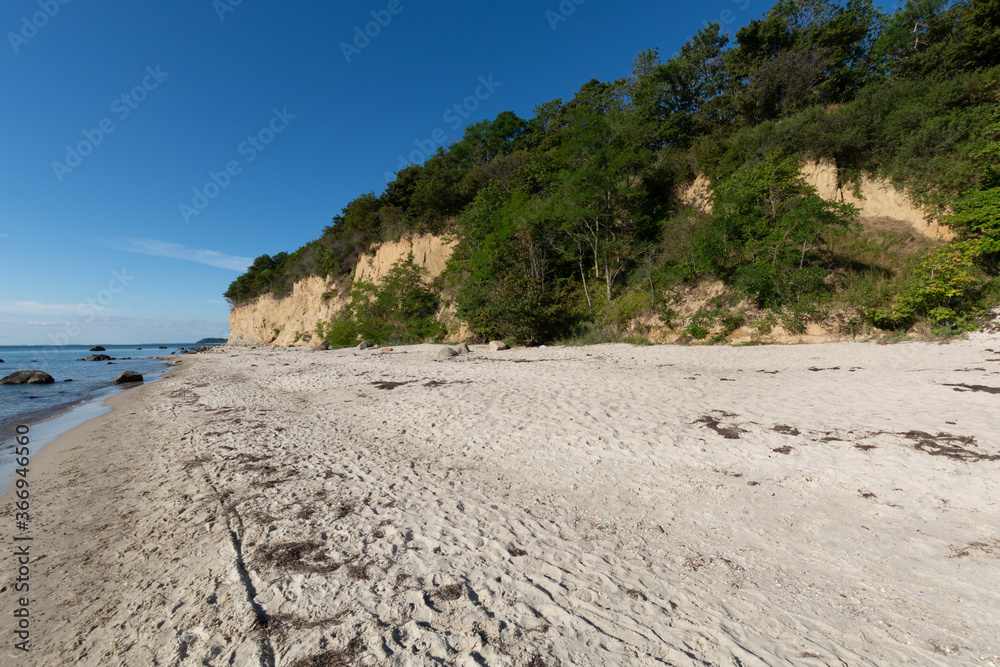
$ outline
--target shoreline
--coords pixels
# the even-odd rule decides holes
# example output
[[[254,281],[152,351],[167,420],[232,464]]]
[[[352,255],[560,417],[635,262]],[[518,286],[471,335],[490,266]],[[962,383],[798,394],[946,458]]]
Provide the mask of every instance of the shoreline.
[[[99,397],[102,392],[106,392],[110,389],[126,390],[127,386],[110,384],[95,390],[90,394],[73,400],[66,403],[35,410],[24,412],[0,419],[0,447],[9,443],[15,436],[15,430],[17,426],[22,425],[35,426],[58,418]],[[170,357],[150,357],[163,363],[163,367],[147,375],[151,376],[149,383],[157,381],[173,367],[175,360]]]
[[[68,413],[83,404],[93,400],[93,396],[82,397],[68,403],[18,414],[0,421],[0,448],[9,443],[16,435],[16,428],[21,425],[33,426],[50,421]]]
[[[396,664],[691,664],[979,664],[997,660],[1000,593],[979,584],[1000,576],[998,398],[975,387],[1000,386],[996,338],[937,345],[875,346],[852,342],[810,347],[684,348],[613,345],[485,351],[439,362],[433,344],[369,352],[231,348],[194,357],[161,381],[113,396],[114,412],[85,423],[44,448],[32,465],[32,500],[38,503],[33,632],[43,664],[170,663],[185,659],[213,663],[295,665],[310,660]],[[3,532],[13,524],[8,495],[0,512]],[[13,617],[3,609],[0,636],[9,637]],[[10,567],[0,574],[9,591]]]
[[[14,468],[13,461],[5,460],[15,445],[16,428],[23,425],[29,427],[34,434],[40,429],[44,432],[41,437],[35,436],[31,440],[40,439],[44,440],[32,459],[48,445],[75,428],[110,412],[109,401],[119,394],[138,388],[138,386],[120,385],[111,384],[95,390],[92,394],[65,404],[14,416],[0,423],[0,497],[5,496],[9,489],[9,482]],[[156,383],[168,375],[176,366],[176,361],[164,357],[157,359],[165,365],[152,373],[147,373],[142,383],[136,383],[140,386]]]

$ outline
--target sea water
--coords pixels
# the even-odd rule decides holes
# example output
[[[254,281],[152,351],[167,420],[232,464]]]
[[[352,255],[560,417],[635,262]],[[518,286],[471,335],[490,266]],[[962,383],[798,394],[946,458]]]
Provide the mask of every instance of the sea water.
[[[114,377],[126,370],[140,372],[146,381],[155,380],[168,366],[168,362],[153,357],[180,356],[180,348],[193,348],[195,344],[156,344],[104,345],[105,351],[89,351],[91,346],[0,346],[0,378],[20,370],[40,370],[54,377],[56,383],[40,385],[0,385],[0,494],[6,493],[14,467],[14,428],[19,424],[32,424],[29,436],[32,457],[45,444],[83,422],[110,411],[102,404],[110,395],[128,385],[119,388],[113,384]],[[100,354],[115,358],[111,364],[106,361],[79,361],[83,358]]]

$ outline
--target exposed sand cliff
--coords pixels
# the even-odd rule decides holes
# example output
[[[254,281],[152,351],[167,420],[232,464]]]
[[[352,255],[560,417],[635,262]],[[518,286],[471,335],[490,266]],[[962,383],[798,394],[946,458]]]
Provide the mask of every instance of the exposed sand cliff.
[[[440,237],[425,235],[381,244],[374,253],[362,255],[354,271],[354,278],[331,281],[315,276],[298,281],[294,286],[292,294],[283,298],[276,298],[268,293],[252,302],[230,310],[230,332],[230,345],[304,345],[312,343],[317,322],[328,319],[349,303],[352,284],[357,281],[378,282],[388,271],[394,263],[412,253],[416,264],[427,270],[429,279],[440,276],[453,249],[453,244]]]
[[[292,294],[283,298],[277,298],[270,294],[266,294],[248,304],[232,309],[229,316],[230,332],[229,345],[257,345],[271,343],[282,345],[310,343],[318,320],[328,319],[350,301],[350,280],[328,281],[323,278],[312,276],[295,283]],[[300,336],[296,342],[296,332]]]
[[[405,260],[408,254],[412,253],[415,264],[426,270],[428,281],[438,278],[443,272],[454,248],[454,243],[438,236],[422,235],[395,242],[384,243],[378,246],[373,254],[363,254],[359,260],[355,272],[355,281],[361,281],[378,283],[397,261]]]
[[[920,235],[935,240],[950,240],[953,236],[952,232],[914,204],[906,193],[897,189],[888,181],[871,178],[867,173],[862,175],[860,185],[861,198],[856,197],[853,186],[849,184],[845,187],[840,184],[838,169],[834,161],[830,160],[806,162],[801,169],[801,174],[805,181],[816,188],[820,196],[829,201],[838,201],[853,204],[859,208],[862,222],[866,219],[887,218],[904,222]],[[707,177],[700,175],[681,194],[681,199],[689,205],[707,212],[711,211],[711,186]]]
[[[297,282],[291,295],[280,299],[267,294],[230,312],[230,344],[241,345],[277,344],[282,346],[312,344],[317,321],[328,319],[349,303],[351,287],[355,281],[379,282],[394,264],[412,252],[415,263],[427,271],[428,280],[433,280],[442,274],[454,248],[454,241],[431,235],[420,235],[394,242],[383,243],[359,259],[352,277],[330,282],[318,277],[310,277]],[[801,171],[802,177],[828,201],[843,201],[858,206],[862,223],[885,225],[888,220],[904,225],[920,236],[935,240],[949,240],[953,233],[914,204],[905,193],[894,188],[890,183],[863,175],[860,185],[861,199],[855,196],[853,186],[840,186],[837,166],[831,159],[805,163]],[[831,321],[827,327],[812,323],[806,334],[789,334],[779,327],[763,338],[746,328],[734,334],[733,341],[760,340],[775,343],[826,342],[846,338],[836,322]],[[681,193],[681,200],[705,212],[711,212],[711,183],[705,175],[700,176]],[[447,326],[455,340],[464,340],[468,333],[454,314],[454,306],[442,306],[439,317]],[[663,331],[653,337],[664,342],[677,335]],[[640,319],[636,322],[660,329],[660,323],[654,318],[647,322]],[[692,303],[696,310],[701,303],[696,298]]]

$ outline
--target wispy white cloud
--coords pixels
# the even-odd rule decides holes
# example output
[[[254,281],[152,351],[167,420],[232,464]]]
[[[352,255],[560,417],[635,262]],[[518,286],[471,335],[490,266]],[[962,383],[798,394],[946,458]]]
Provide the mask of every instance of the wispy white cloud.
[[[13,302],[15,303],[0,304],[0,312],[4,313],[38,315],[70,315],[76,312],[79,304],[48,304],[37,302],[25,301]]]
[[[212,250],[189,248],[180,244],[153,239],[136,239],[131,238],[118,241],[101,241],[102,245],[122,251],[189,261],[225,269],[241,272],[245,271],[252,262],[251,258],[230,255]]]
[[[153,341],[178,342],[192,342],[207,336],[228,337],[228,327],[224,320],[192,319],[165,320],[160,318],[134,317],[98,314],[93,319],[70,316],[64,322],[41,320],[29,313],[16,312],[6,316],[4,312],[10,308],[10,304],[0,304],[0,341],[4,344],[58,344],[92,342],[119,344],[135,344]]]

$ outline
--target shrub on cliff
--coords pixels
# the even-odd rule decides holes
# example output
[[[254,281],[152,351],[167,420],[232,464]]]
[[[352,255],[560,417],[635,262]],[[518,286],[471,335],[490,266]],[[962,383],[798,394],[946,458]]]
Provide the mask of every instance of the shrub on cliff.
[[[459,317],[467,323],[471,332],[486,339],[509,339],[528,345],[545,341],[565,325],[567,318],[567,299],[552,275],[557,272],[557,253],[550,227],[544,217],[545,213],[531,203],[525,193],[512,193],[493,182],[483,190],[458,222],[459,244],[449,263],[448,273],[457,280],[456,303]]]
[[[379,284],[359,282],[353,288],[349,305],[329,321],[318,325],[317,333],[334,347],[349,347],[355,345],[360,337],[384,344],[406,344],[442,338],[446,332],[444,325],[436,320],[435,315],[439,300],[425,284],[425,270],[415,264],[411,255],[396,262]]]
[[[803,297],[823,291],[826,272],[817,260],[823,232],[839,226],[846,227],[857,211],[852,205],[826,202],[800,177],[796,160],[771,154],[760,162],[743,166],[716,187],[710,226],[696,240],[704,262],[715,274],[765,307],[777,307],[798,303]]]
[[[896,329],[909,327],[918,317],[926,317],[932,325],[961,329],[974,328],[978,314],[996,304],[987,297],[990,283],[1000,268],[1000,156],[1000,105],[993,110],[993,121],[983,134],[993,140],[975,156],[982,160],[980,171],[980,188],[966,193],[954,202],[951,213],[942,220],[955,231],[956,238],[947,244],[934,249],[924,256],[919,271],[896,298],[891,307],[873,309],[869,317],[877,326]]]

